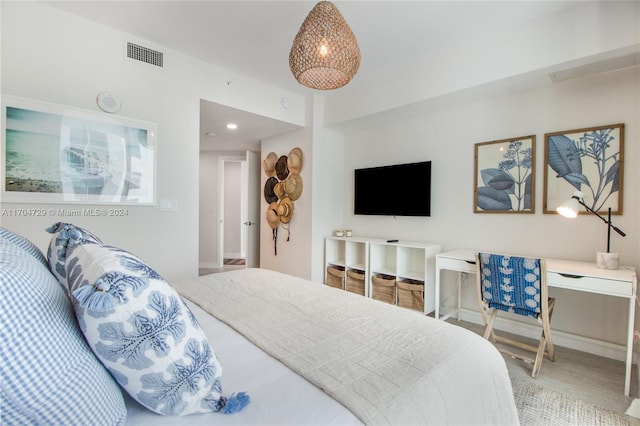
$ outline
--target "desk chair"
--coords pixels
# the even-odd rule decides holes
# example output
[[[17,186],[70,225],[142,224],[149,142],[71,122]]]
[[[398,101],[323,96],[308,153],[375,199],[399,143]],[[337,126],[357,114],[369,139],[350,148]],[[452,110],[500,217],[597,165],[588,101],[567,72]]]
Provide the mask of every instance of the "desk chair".
[[[535,358],[515,353],[501,347],[497,347],[501,353],[505,354],[524,361],[533,364],[532,377],[537,378],[545,353],[552,361],[556,360],[551,336],[550,321],[555,303],[555,299],[548,297],[548,290],[546,278],[546,265],[543,259],[483,253],[476,253],[477,276],[477,293],[482,317],[486,326],[484,334],[484,338],[494,342],[499,342],[537,353]],[[542,324],[542,332],[539,345],[535,347],[506,337],[496,336],[493,327],[495,319],[499,311],[505,311],[520,315],[537,318],[538,322]]]

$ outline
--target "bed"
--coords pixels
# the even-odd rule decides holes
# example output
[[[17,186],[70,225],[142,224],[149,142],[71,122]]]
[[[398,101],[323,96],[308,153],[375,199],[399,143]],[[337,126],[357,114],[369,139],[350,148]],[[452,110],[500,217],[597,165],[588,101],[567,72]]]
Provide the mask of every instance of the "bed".
[[[29,242],[3,230],[0,240],[2,296],[9,308],[2,311],[3,328],[2,375],[2,423],[12,425],[12,417],[23,422],[47,423],[56,409],[63,413],[66,424],[86,424],[95,414],[95,424],[157,425],[310,425],[519,424],[505,360],[490,343],[468,330],[398,307],[278,272],[252,268],[172,281],[169,286],[180,295],[206,335],[222,367],[221,382],[225,393],[246,392],[252,401],[239,412],[227,415],[216,412],[183,416],[162,416],[151,411],[121,390],[87,348],[79,344],[82,336],[68,316],[73,314],[54,275],[56,259],[49,258],[50,273],[42,254]],[[17,370],[24,367],[21,353],[26,333],[30,336],[28,354],[38,354],[22,377]],[[63,365],[58,378],[51,365],[62,358],[75,360]],[[82,381],[88,362],[97,363],[90,369],[97,378]],[[64,398],[57,407],[50,389],[60,390]],[[50,328],[54,321],[63,322],[66,335],[58,334],[63,327]],[[124,397],[124,408],[113,397],[115,393]],[[49,299],[42,310],[38,307],[45,296]],[[48,406],[36,415],[31,412],[44,405]],[[99,243],[80,246],[98,249]],[[77,352],[60,355],[71,348]],[[33,321],[32,315],[46,315]],[[55,302],[57,306],[54,313],[50,306]],[[85,320],[78,317],[82,328]]]
[[[504,360],[490,343],[468,330],[408,310],[267,269],[242,269],[171,282],[180,294],[191,302],[198,316],[212,321],[211,340],[226,370],[224,384],[231,389],[246,389],[252,396],[252,403],[238,416],[224,417],[225,421],[238,424],[494,424],[518,424],[518,419],[510,382]],[[276,387],[264,382],[268,395],[260,395],[261,387],[251,381],[273,368],[278,380],[287,380],[285,385]],[[269,420],[276,410],[286,413],[285,419]],[[250,360],[242,359],[245,349]],[[265,353],[274,358],[265,359]],[[265,368],[257,366],[264,361]]]

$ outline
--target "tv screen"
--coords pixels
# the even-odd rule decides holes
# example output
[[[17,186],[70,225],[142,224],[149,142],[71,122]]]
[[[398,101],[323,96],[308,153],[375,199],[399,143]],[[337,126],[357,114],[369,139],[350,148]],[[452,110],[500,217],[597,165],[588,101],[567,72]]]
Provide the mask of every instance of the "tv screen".
[[[431,161],[410,163],[358,169],[354,169],[354,214],[359,215],[423,216],[430,216],[431,180]]]

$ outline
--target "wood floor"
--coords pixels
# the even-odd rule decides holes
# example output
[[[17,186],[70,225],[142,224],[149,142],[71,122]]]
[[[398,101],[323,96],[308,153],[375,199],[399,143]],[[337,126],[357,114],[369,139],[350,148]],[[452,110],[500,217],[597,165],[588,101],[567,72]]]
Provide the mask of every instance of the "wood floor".
[[[630,398],[624,395],[624,384],[625,366],[624,362],[598,356],[555,345],[556,358],[555,363],[545,358],[538,377],[534,379],[530,375],[532,366],[522,361],[508,357],[504,357],[511,376],[528,380],[541,386],[563,393],[571,395],[576,398],[614,411],[624,413],[634,399],[639,397],[638,371],[635,365],[632,371]],[[479,334],[483,333],[483,328],[479,325],[449,318],[448,322],[467,328]],[[535,341],[512,335],[508,336],[538,345]]]

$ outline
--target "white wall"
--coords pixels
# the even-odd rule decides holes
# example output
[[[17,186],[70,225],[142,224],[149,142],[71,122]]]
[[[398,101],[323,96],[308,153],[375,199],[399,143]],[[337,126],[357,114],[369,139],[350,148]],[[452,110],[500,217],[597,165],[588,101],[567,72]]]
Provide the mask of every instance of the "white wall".
[[[345,187],[348,183],[345,178],[344,157],[344,135],[340,132],[318,126],[312,126],[313,142],[313,154],[314,162],[312,171],[314,188],[313,195],[313,204],[312,249],[311,258],[313,263],[312,268],[312,279],[317,282],[324,282],[324,258],[325,254],[324,245],[324,238],[337,228],[342,228],[343,209],[342,203],[345,198]],[[313,107],[308,109],[313,117],[313,122],[321,124],[324,120],[324,97],[313,97]]]
[[[95,103],[96,94],[108,89],[122,101],[122,107],[118,115],[154,122],[158,125],[157,198],[177,200],[178,210],[174,212],[160,212],[158,207],[129,207],[129,216],[122,218],[72,218],[73,222],[94,232],[107,243],[120,246],[140,256],[167,278],[197,275],[198,265],[199,165],[199,126],[200,100],[204,99],[298,125],[305,124],[304,97],[251,80],[236,73],[210,65],[175,51],[130,37],[123,33],[61,11],[39,2],[1,2],[1,93],[82,108],[101,113]],[[67,217],[2,217],[2,225],[31,239],[44,250],[50,238],[43,229]],[[124,59],[124,43],[128,40],[164,52],[164,69]],[[292,107],[286,110],[279,105],[283,96],[290,98]],[[2,203],[1,208],[16,208],[26,205]],[[229,80],[235,81],[231,87],[225,83]]]
[[[470,248],[595,262],[595,253],[606,249],[606,226],[595,217],[585,215],[573,220],[550,214],[542,214],[544,134],[548,132],[576,129],[625,122],[626,132],[624,152],[624,214],[613,218],[616,225],[627,232],[627,237],[612,236],[612,248],[620,254],[621,264],[632,265],[640,270],[640,229],[638,173],[640,129],[640,68],[635,68],[547,85],[543,88],[451,106],[392,124],[369,128],[346,135],[344,143],[344,179],[343,220],[334,226],[351,226],[355,235],[441,243],[443,250]],[[473,197],[474,143],[530,135],[537,135],[535,194],[536,214],[473,214]],[[371,217],[352,215],[353,168],[417,161],[432,160],[432,216],[427,218]],[[553,322],[555,329],[619,343],[624,341],[626,318],[626,302],[607,297],[578,295],[574,292],[555,291],[557,299]],[[403,202],[394,198],[392,182],[381,194],[381,202]],[[475,296],[471,285],[465,291],[464,306],[475,308]]]

